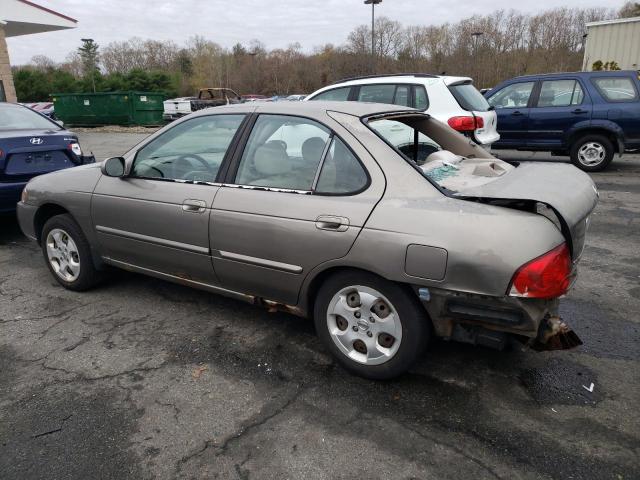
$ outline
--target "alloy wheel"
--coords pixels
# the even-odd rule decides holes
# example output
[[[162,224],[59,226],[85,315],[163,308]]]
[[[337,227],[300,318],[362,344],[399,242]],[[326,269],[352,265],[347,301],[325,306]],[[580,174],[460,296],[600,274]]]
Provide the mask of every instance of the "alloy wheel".
[[[398,351],[402,338],[402,327],[398,312],[387,298],[378,291],[364,286],[357,285],[345,287],[334,295],[329,303],[326,320],[330,336],[341,352],[356,362],[367,365],[378,365],[389,361]]]
[[[581,164],[585,166],[590,167],[596,166],[603,162],[605,158],[606,154],[606,150],[604,146],[597,142],[587,142],[580,147],[578,151],[578,159]]]
[[[54,228],[48,234],[46,240],[46,250],[48,259],[53,270],[58,277],[67,282],[72,282],[76,280],[80,273],[80,258],[77,246],[73,239],[63,230],[59,228]]]

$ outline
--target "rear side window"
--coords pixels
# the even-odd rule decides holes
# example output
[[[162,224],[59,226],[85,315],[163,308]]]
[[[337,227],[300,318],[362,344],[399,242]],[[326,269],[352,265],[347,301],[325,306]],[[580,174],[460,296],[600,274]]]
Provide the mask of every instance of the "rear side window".
[[[428,105],[428,98],[426,90],[423,86],[415,86],[415,108],[421,110],[427,109]]]
[[[367,185],[369,180],[366,172],[363,167],[355,156],[340,139],[334,137],[324,161],[319,179],[315,190],[317,193],[334,194],[352,194],[363,190]]]
[[[627,77],[603,77],[599,78],[593,78],[592,81],[598,90],[605,99],[610,102],[623,102],[636,101],[638,98],[638,94],[632,80]]]
[[[582,103],[584,96],[583,91],[579,83],[575,80],[552,80],[548,81],[543,81],[537,106],[540,107],[548,107],[565,106],[578,105]]]
[[[373,102],[378,103],[393,104],[393,102],[396,86],[389,84],[387,85],[364,85],[360,86],[357,100],[360,102]]]
[[[488,103],[497,109],[504,108],[522,108],[527,107],[535,82],[522,82],[509,85],[499,90],[488,99]]]
[[[349,100],[348,99],[351,87],[343,87],[330,90],[323,92],[316,96],[315,96],[309,100],[343,101]]]
[[[450,85],[449,89],[459,104],[464,110],[471,111],[485,112],[489,110],[490,106],[489,104],[482,94],[477,90],[473,84],[469,83],[464,84]]]

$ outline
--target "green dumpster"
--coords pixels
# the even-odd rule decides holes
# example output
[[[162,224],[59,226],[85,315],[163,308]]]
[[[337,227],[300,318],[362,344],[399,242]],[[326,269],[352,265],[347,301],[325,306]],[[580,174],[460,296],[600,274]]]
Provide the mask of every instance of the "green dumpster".
[[[84,93],[57,93],[51,95],[55,108],[56,117],[63,121],[66,125],[75,126],[128,125],[155,126],[162,125],[163,103],[165,95],[161,93],[151,92],[126,91],[126,92]]]

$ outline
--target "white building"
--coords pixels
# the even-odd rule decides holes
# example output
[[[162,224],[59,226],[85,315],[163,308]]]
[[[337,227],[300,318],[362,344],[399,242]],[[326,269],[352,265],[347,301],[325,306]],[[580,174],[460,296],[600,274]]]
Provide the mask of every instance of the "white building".
[[[640,70],[640,17],[625,18],[586,23],[587,34],[583,64],[583,72],[592,70],[593,63],[599,61],[603,63],[615,61],[622,70]]]
[[[0,0],[0,101],[16,102],[16,96],[11,69],[7,46],[5,38],[15,36],[26,35],[57,30],[75,28],[77,20],[26,0]]]

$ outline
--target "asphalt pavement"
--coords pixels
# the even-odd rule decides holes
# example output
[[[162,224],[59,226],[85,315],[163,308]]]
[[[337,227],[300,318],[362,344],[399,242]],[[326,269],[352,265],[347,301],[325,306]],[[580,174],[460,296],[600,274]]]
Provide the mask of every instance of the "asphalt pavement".
[[[98,288],[81,294],[63,290],[49,274],[38,246],[23,237],[13,217],[0,218],[0,477],[4,479],[145,479],[149,478],[305,479],[640,479],[640,154],[615,160],[608,171],[592,175],[600,190],[600,202],[593,215],[578,282],[562,304],[562,314],[585,343],[572,351],[538,352],[514,348],[504,352],[435,340],[420,363],[409,373],[394,381],[374,382],[349,375],[336,364],[316,339],[312,322],[282,313],[274,313],[233,300],[131,273],[115,272]],[[140,134],[83,132],[80,136],[84,150],[92,150],[99,159],[120,154],[145,136]],[[501,158],[551,160],[548,155],[502,151]]]

